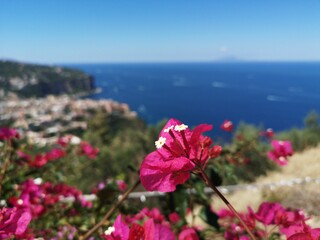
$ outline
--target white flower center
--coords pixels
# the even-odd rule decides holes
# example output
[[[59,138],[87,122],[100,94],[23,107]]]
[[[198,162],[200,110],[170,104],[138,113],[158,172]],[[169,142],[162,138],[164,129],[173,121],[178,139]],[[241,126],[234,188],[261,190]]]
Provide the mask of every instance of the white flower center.
[[[38,178],[34,179],[34,184],[39,185],[43,182],[42,178]]]
[[[103,233],[106,235],[110,235],[113,234],[111,233],[115,231],[115,227],[111,226]]]
[[[174,128],[174,125],[172,125],[170,126],[165,129],[164,128],[164,132],[168,133],[168,132]]]
[[[160,137],[155,143],[156,148],[159,149],[165,144],[166,140],[166,138],[162,137]]]
[[[6,205],[6,201],[2,199],[0,201],[0,206],[5,206]]]
[[[22,205],[23,204],[23,200],[22,199],[18,199],[17,202],[18,205]]]
[[[174,127],[174,130],[179,132],[187,129],[189,127],[187,125],[183,124],[179,125],[178,125]]]

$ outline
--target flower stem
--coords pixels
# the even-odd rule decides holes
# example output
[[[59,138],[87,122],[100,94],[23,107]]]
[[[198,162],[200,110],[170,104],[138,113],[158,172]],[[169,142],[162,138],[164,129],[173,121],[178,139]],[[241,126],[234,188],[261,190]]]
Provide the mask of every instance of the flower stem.
[[[130,193],[140,184],[140,180],[137,180],[135,184],[124,193],[118,200],[109,210],[99,222],[94,226],[85,234],[78,239],[83,240],[84,240],[88,238],[105,223],[108,218],[111,217],[115,210],[121,205],[123,201],[127,199]]]
[[[238,213],[232,205],[224,196],[218,189],[210,180],[204,171],[202,169],[200,170],[201,176],[201,177],[206,184],[208,186],[212,189],[227,206],[230,210],[238,219],[247,232],[251,238],[252,240],[256,240],[255,236],[253,234],[249,228],[242,219]]]

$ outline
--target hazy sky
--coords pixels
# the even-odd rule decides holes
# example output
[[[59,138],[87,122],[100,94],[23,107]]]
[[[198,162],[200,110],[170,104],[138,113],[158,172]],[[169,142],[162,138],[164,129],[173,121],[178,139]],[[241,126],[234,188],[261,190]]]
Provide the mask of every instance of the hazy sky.
[[[126,0],[0,0],[0,58],[43,63],[93,62],[200,61],[207,61],[224,59],[282,61],[320,61],[320,0],[271,0],[265,1],[249,0]]]

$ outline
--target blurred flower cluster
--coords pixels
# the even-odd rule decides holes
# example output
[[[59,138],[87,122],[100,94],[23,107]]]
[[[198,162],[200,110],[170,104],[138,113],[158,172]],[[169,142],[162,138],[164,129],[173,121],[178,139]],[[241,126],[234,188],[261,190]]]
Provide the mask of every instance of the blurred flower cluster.
[[[223,142],[213,141],[211,137],[204,135],[214,127],[209,124],[201,124],[191,129],[185,124],[176,119],[170,119],[164,126],[155,142],[155,150],[145,156],[139,170],[140,180],[144,188],[149,191],[170,192],[159,199],[146,202],[146,198],[126,200],[139,182],[133,186],[126,181],[126,173],[115,176],[110,176],[104,180],[92,183],[90,191],[91,195],[85,195],[83,191],[69,183],[72,176],[79,173],[81,169],[95,163],[95,159],[101,154],[100,149],[74,135],[61,136],[56,143],[40,148],[28,142],[17,130],[6,127],[0,127],[0,239],[36,239],[40,238],[56,240],[65,239],[147,240],[154,239],[163,240],[167,239],[190,240],[224,238],[228,240],[245,240],[254,237],[258,239],[280,239],[282,235],[291,240],[302,239],[319,239],[320,229],[310,227],[307,222],[310,218],[301,210],[289,209],[276,202],[263,202],[255,212],[250,206],[247,213],[240,213],[238,217],[234,210],[224,209],[214,212],[209,197],[204,191],[206,185],[213,188],[224,183],[225,176],[235,173],[241,169],[249,170],[255,160],[268,162],[266,164],[283,166],[289,163],[293,150],[290,142],[285,140],[276,140],[272,128],[259,132],[248,137],[248,131],[234,131],[234,124],[228,119],[219,126],[230,135],[234,132],[233,145],[222,147]],[[206,224],[194,223],[196,217],[201,218]],[[194,210],[199,207],[199,212]],[[145,204],[141,208],[141,202]]]

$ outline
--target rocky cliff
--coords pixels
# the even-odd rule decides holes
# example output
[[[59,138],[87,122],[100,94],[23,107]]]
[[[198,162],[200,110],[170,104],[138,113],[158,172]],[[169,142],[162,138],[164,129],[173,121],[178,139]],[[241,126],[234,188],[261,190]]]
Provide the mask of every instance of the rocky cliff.
[[[43,97],[49,95],[57,95],[66,94],[70,95],[82,93],[88,93],[94,90],[94,78],[78,70],[54,66],[50,66],[30,64],[8,61],[0,61],[0,99],[17,96],[21,98],[34,97]]]

